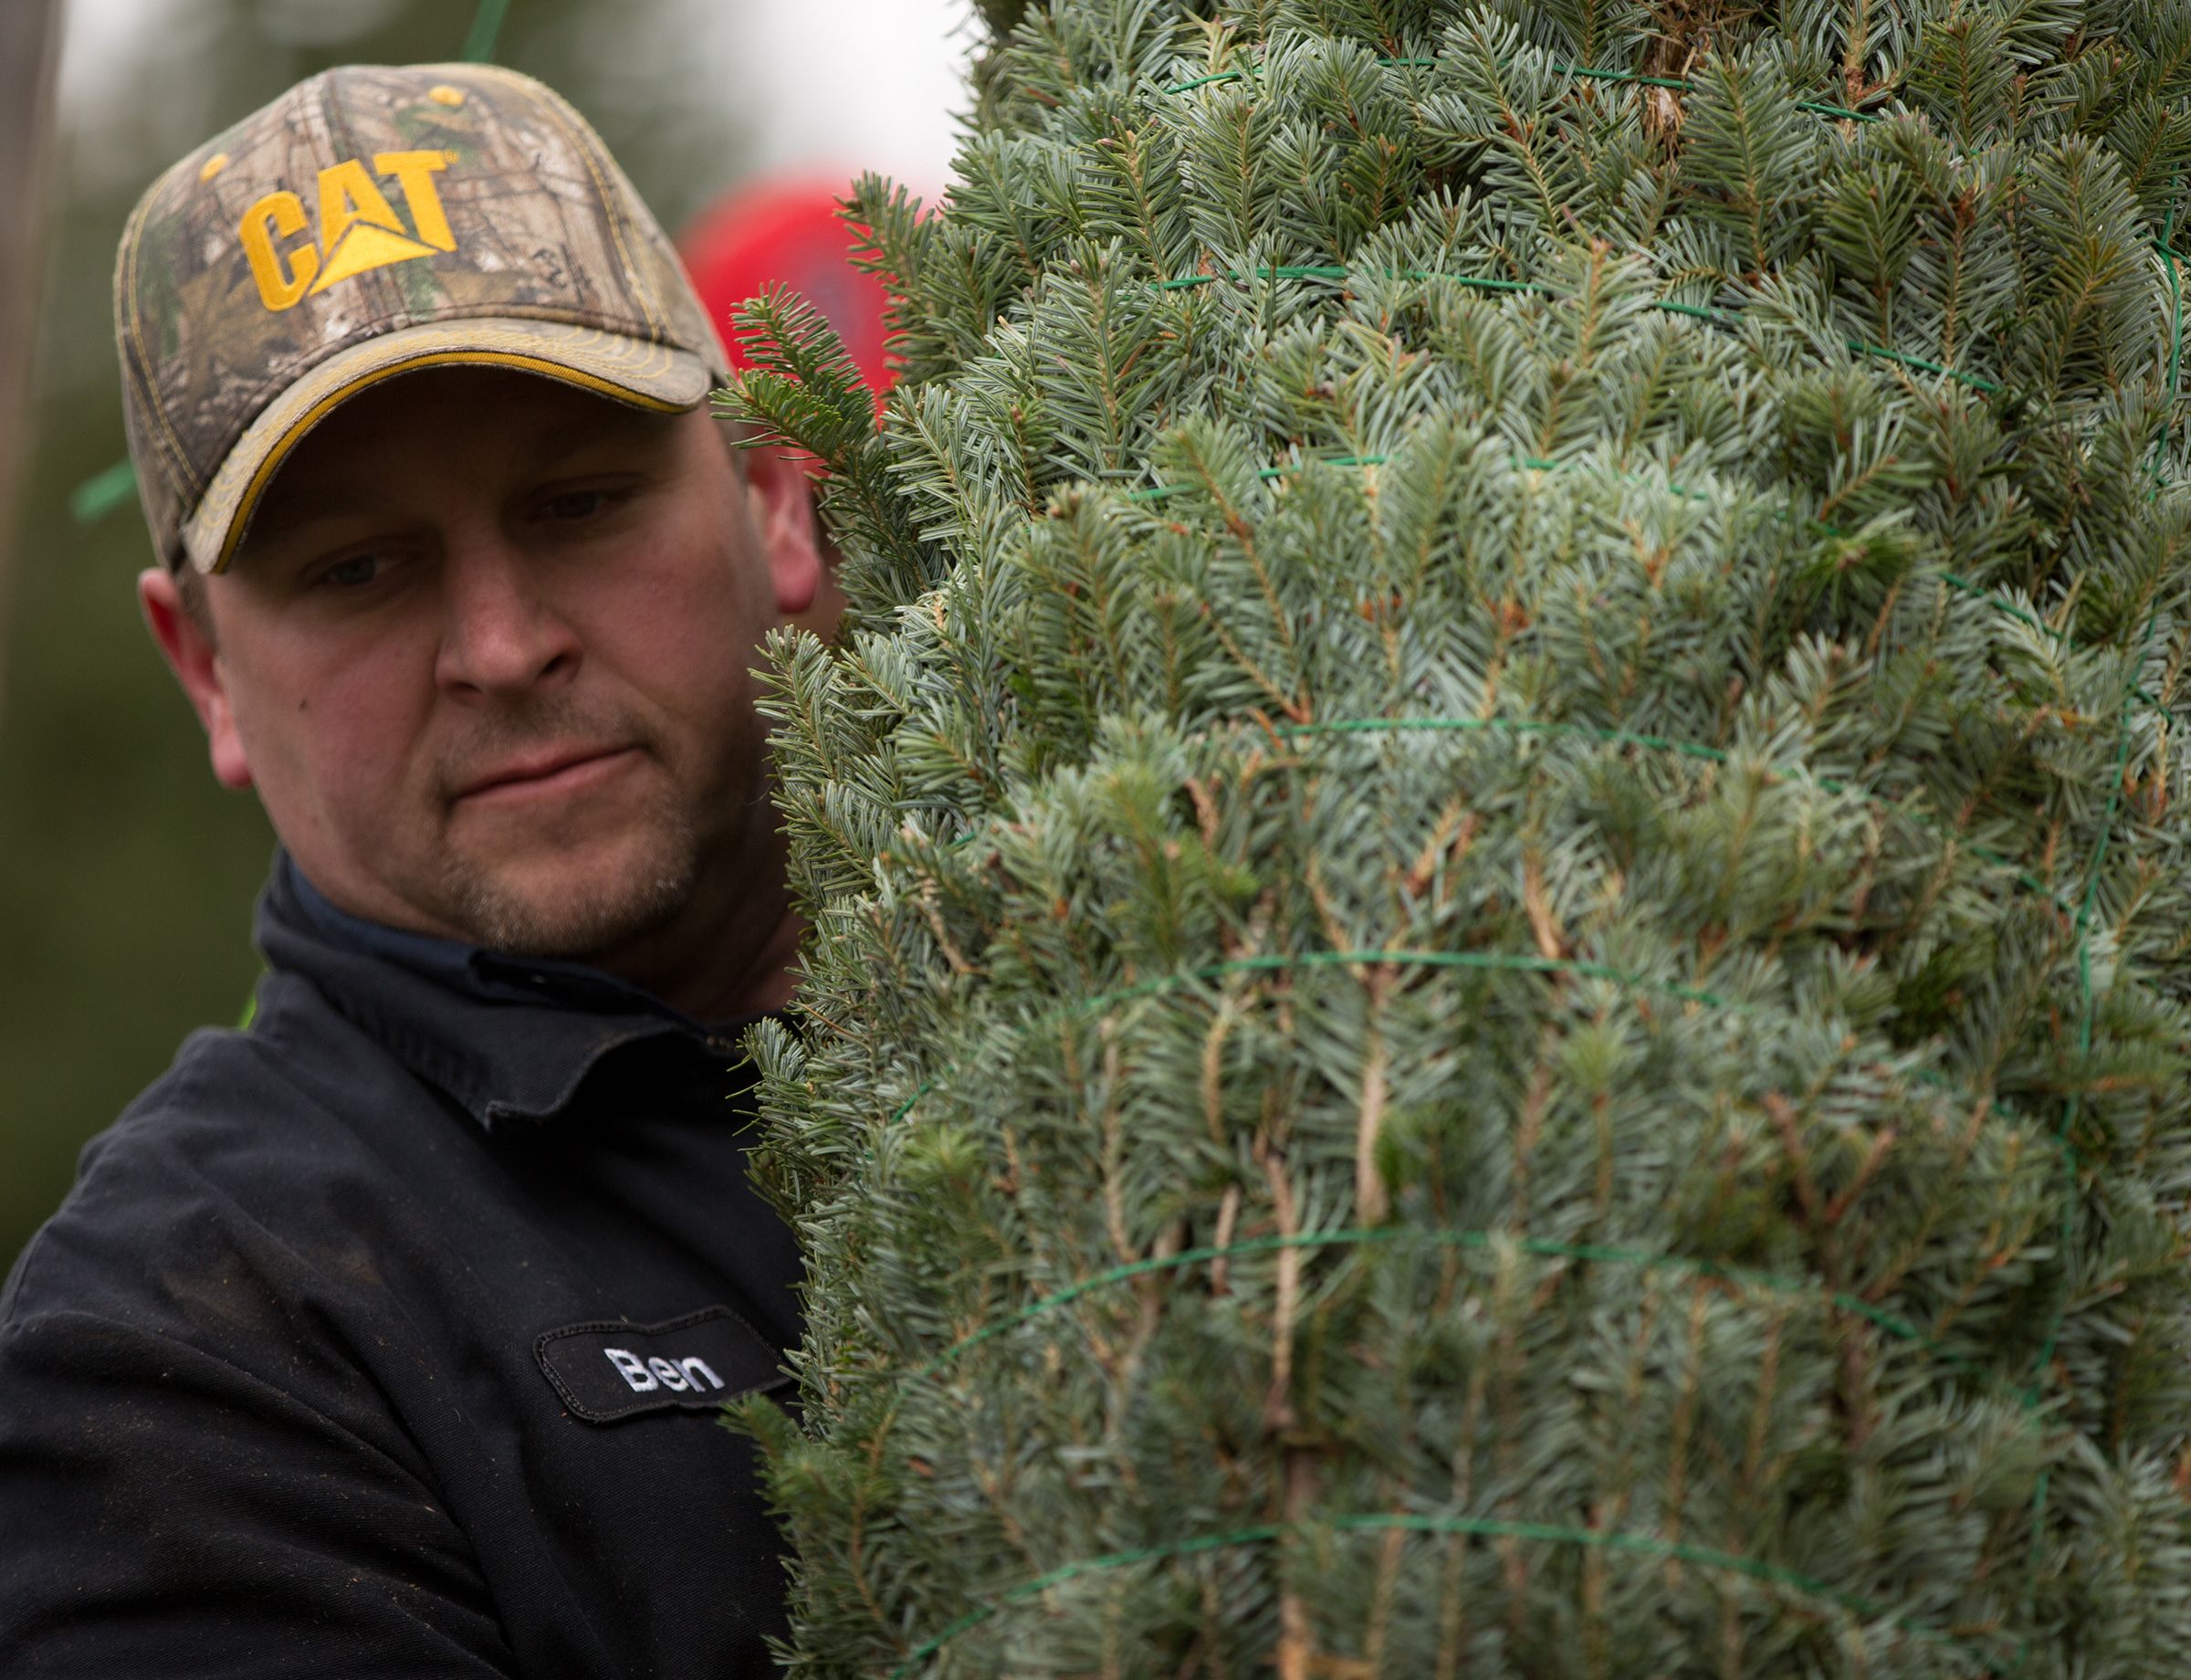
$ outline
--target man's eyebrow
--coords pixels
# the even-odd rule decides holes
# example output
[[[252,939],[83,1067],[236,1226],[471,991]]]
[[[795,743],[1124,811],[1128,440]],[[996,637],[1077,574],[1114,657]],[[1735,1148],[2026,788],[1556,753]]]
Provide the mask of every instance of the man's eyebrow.
[[[239,545],[239,553],[281,538],[319,520],[372,515],[384,509],[384,502],[372,484],[352,480],[284,499],[275,506],[256,510]],[[598,442],[616,446],[642,441],[654,425],[673,417],[616,405],[618,412],[609,415],[590,414],[564,420],[542,429],[527,445],[535,470],[553,467]]]
[[[255,512],[238,547],[238,553],[288,535],[317,521],[372,514],[383,509],[384,502],[370,486],[353,483],[334,486],[324,491],[286,498],[271,507],[263,506]]]
[[[671,417],[616,405],[613,415],[589,414],[546,428],[532,439],[530,453],[536,467],[552,467],[598,443],[615,446],[642,441],[655,427],[649,424]]]

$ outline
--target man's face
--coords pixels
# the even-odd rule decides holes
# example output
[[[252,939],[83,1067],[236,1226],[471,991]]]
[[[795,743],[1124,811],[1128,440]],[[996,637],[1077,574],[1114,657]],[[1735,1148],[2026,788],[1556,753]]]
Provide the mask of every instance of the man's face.
[[[279,469],[229,572],[206,581],[213,632],[202,686],[169,647],[210,731],[215,771],[229,786],[253,786],[304,875],[346,909],[386,924],[529,954],[593,959],[651,936],[698,898],[729,904],[775,829],[749,672],[760,635],[812,597],[813,545],[786,541],[782,510],[755,501],[708,415],[647,414],[547,380],[501,370],[440,370],[399,378],[351,400],[307,437]]]

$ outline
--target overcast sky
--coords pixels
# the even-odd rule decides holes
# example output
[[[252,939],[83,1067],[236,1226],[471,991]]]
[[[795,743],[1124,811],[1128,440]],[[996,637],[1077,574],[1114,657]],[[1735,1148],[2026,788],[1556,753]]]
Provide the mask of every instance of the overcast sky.
[[[766,163],[808,163],[847,169],[876,167],[933,191],[945,178],[953,143],[948,112],[960,108],[966,37],[955,32],[968,8],[950,0],[705,0],[718,52],[733,58],[741,33],[753,61],[766,68],[756,89],[769,114],[760,125]],[[808,67],[816,42],[827,42],[830,67],[826,79],[817,79]]]
[[[838,176],[872,167],[932,191],[945,177],[952,141],[948,113],[959,107],[967,0],[649,0],[649,40],[675,39],[687,68],[699,54],[712,81],[739,96],[750,111],[760,169],[806,167]],[[189,100],[186,77],[168,77],[157,101],[139,97],[148,68],[187,63],[202,47],[210,20],[198,0],[68,0],[60,77],[61,108],[79,177],[97,181],[105,170],[142,173],[142,156],[175,157],[203,138],[206,118]],[[269,37],[301,46],[334,45],[383,22],[404,7],[404,0],[259,0],[257,23]],[[613,52],[631,0],[601,0],[603,50]]]

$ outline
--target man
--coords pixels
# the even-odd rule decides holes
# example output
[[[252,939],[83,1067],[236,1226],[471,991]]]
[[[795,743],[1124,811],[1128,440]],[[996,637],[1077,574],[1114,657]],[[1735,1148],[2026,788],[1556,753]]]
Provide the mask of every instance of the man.
[[[0,1673],[580,1676],[761,1674],[782,1618],[779,1550],[747,1443],[714,1425],[724,1400],[784,1388],[782,1352],[797,1336],[795,1244],[746,1180],[740,1024],[786,1003],[796,937],[750,670],[765,631],[794,618],[826,628],[834,598],[801,472],[761,452],[740,457],[704,406],[722,350],[659,231],[583,121],[548,89],[505,70],[446,66],[334,70],[305,83],[179,163],[150,189],[121,242],[115,297],[132,450],[162,564],[139,580],[148,625],[204,727],[216,778],[260,797],[282,845],[256,928],[268,966],[247,1032],[202,1034],[85,1158],[76,1191],[21,1258],[0,1301]]]

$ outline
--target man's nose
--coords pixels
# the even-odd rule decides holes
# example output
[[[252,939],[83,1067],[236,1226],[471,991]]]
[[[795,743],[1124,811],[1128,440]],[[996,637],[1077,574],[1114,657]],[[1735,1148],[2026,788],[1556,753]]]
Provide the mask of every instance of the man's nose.
[[[579,644],[571,626],[546,595],[538,566],[498,533],[482,532],[452,538],[443,565],[445,623],[435,676],[442,688],[458,693],[497,695],[523,690],[567,677],[579,663]]]

